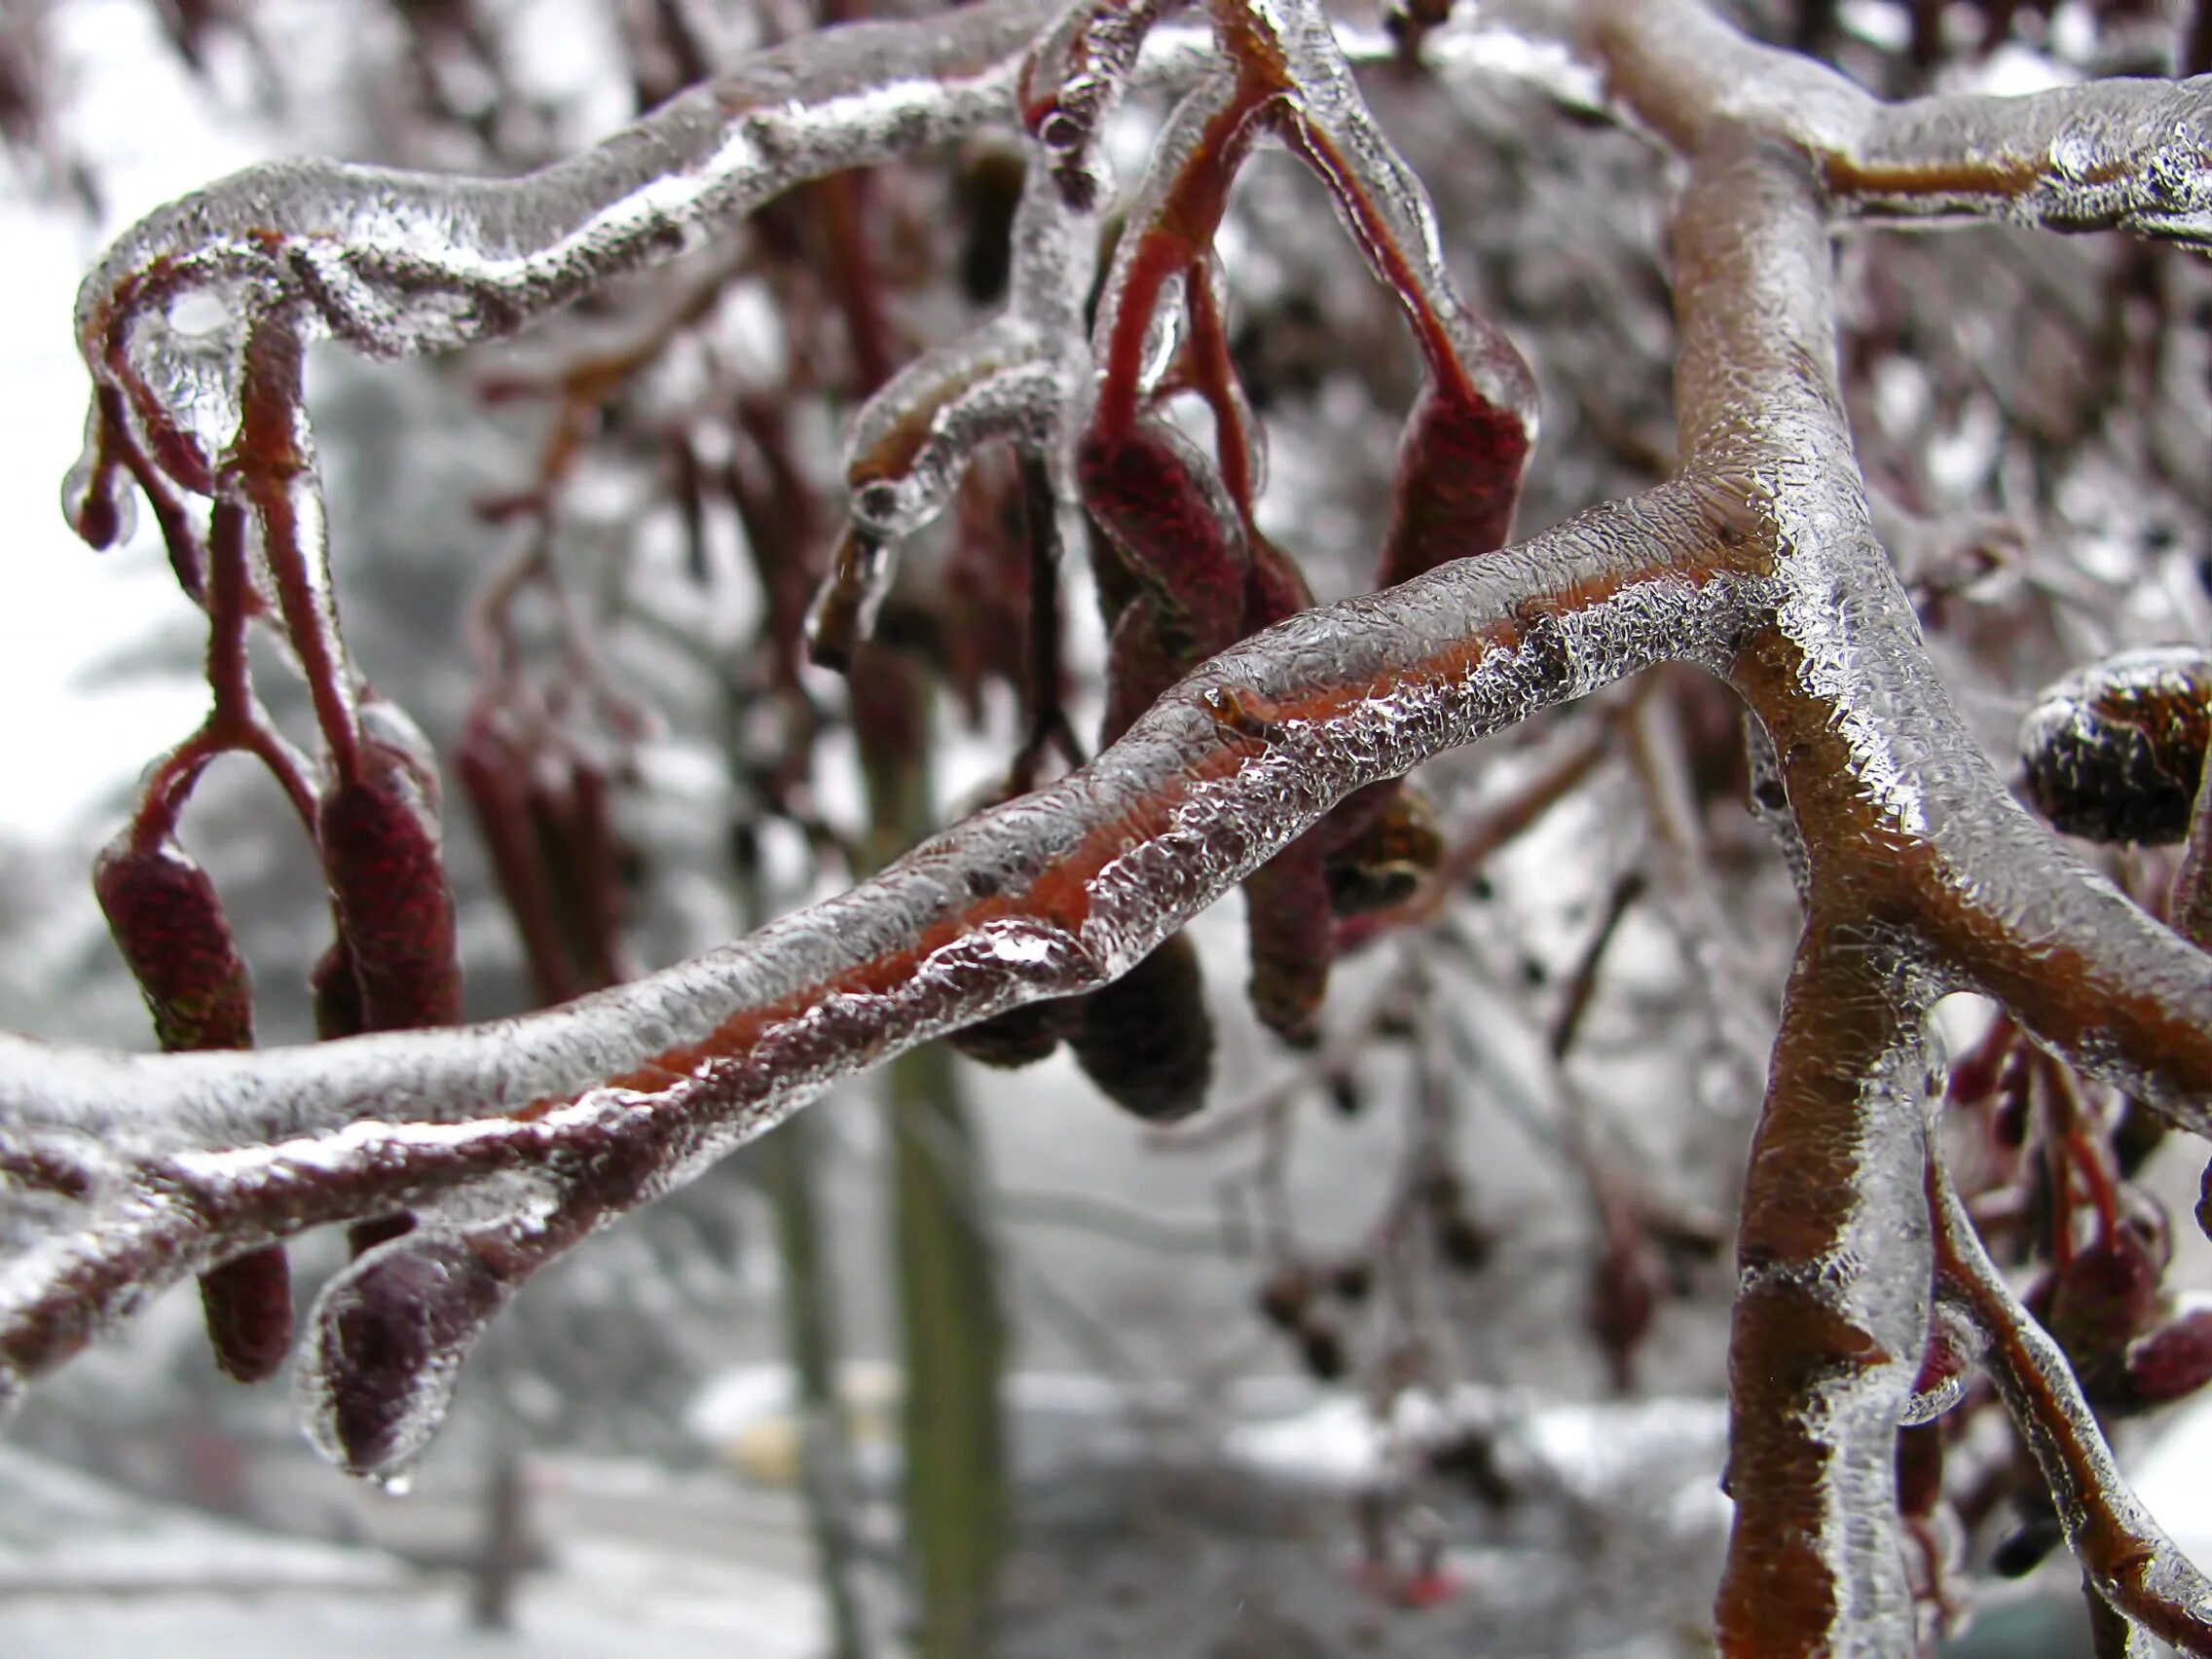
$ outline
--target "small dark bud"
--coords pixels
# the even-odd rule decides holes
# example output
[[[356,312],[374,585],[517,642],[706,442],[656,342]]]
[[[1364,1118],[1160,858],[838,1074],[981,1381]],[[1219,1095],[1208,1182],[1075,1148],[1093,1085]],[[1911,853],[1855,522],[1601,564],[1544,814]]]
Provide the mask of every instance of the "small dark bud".
[[[1337,1263],[1331,1271],[1330,1291],[1341,1300],[1353,1304],[1364,1302],[1372,1291],[1374,1278],[1373,1264],[1365,1257],[1346,1257]]]
[[[1269,1324],[1287,1333],[1301,1331],[1314,1297],[1315,1286],[1311,1274],[1302,1265],[1290,1264],[1275,1271],[1262,1283],[1257,1300],[1258,1309]]]
[[[1327,1382],[1340,1381],[1348,1370],[1348,1357],[1342,1335],[1331,1325],[1310,1321],[1299,1334],[1299,1345],[1302,1360],[1309,1373],[1317,1381]]]
[[[972,1060],[996,1068],[1008,1069],[1022,1067],[1049,1057],[1058,1047],[1069,1027],[1081,1014],[1071,999],[1054,999],[1020,1006],[953,1034],[950,1040],[957,1051]]]
[[[2035,808],[2061,832],[2106,843],[2170,844],[2186,837],[2212,727],[2212,657],[2197,647],[2174,645],[2122,652],[2067,677],[2043,691],[2023,720],[2019,738],[2025,791]]]
[[[1494,1250],[1495,1240],[1491,1232],[1462,1210],[1437,1216],[1435,1224],[1435,1240],[1439,1256],[1445,1264],[1457,1272],[1469,1274],[1479,1273],[1489,1266]]]

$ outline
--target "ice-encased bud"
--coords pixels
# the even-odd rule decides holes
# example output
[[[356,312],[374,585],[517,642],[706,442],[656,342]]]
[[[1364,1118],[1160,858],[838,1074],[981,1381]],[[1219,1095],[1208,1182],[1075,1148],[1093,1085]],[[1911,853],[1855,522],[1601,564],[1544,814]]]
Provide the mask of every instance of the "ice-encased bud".
[[[129,541],[136,530],[136,499],[131,481],[108,447],[106,423],[96,400],[88,415],[84,449],[65,474],[61,494],[65,517],[77,535],[95,550],[105,550]]]
[[[387,1480],[410,1468],[446,1418],[463,1357],[511,1294],[511,1287],[488,1266],[464,1233],[423,1227],[365,1255],[331,1280],[313,1309],[296,1384],[304,1430],[319,1452],[350,1473]]]
[[[2186,838],[2212,725],[2212,654],[2193,645],[2169,645],[2122,652],[2062,678],[2040,694],[2022,721],[2018,743],[2026,790],[2033,806],[2063,833],[2108,843],[2169,844]]]

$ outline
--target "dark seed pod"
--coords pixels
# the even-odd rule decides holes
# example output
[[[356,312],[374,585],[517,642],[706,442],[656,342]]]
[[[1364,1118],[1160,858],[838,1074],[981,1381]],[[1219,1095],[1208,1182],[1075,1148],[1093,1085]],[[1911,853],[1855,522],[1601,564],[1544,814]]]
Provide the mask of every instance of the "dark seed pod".
[[[1630,1234],[1618,1239],[1600,1256],[1590,1277],[1585,1312],[1588,1329],[1606,1361],[1615,1391],[1625,1395],[1634,1389],[1636,1356],[1656,1318],[1662,1288],[1658,1267],[1641,1234]]]
[[[2037,810],[2061,832],[2106,843],[2168,844],[2185,839],[2212,728],[2212,656],[2193,646],[2165,646],[2120,653],[2058,681],[2040,695],[2021,724],[2019,743],[2026,793]]]
[[[1276,1270],[1261,1284],[1257,1299],[1259,1311],[1268,1323],[1287,1333],[1296,1333],[1302,1329],[1313,1300],[1316,1286],[1311,1273],[1302,1265],[1290,1264]]]
[[[1332,1109],[1341,1119],[1351,1120],[1360,1116],[1365,1108],[1365,1097],[1357,1080],[1346,1072],[1336,1072],[1328,1078],[1326,1087]]]
[[[1309,1374],[1317,1381],[1327,1382],[1342,1380],[1348,1368],[1348,1355],[1342,1336],[1332,1325],[1311,1321],[1301,1330],[1299,1337],[1301,1358]]]
[[[1494,1249],[1495,1240],[1490,1232],[1463,1210],[1454,1209],[1437,1214],[1434,1224],[1434,1235],[1438,1252],[1445,1264],[1457,1272],[1471,1274],[1480,1272],[1488,1266]]]
[[[951,1035],[951,1043],[967,1058],[997,1068],[1017,1068],[1050,1057],[1081,1013],[1071,999],[1053,999],[1018,1007]]]
[[[1337,938],[1323,855],[1309,835],[1292,843],[1245,879],[1246,918],[1251,966],[1248,997],[1260,1020],[1291,1047],[1309,1051],[1320,1044],[1319,1009],[1324,1000]]]
[[[1481,1503],[1493,1510],[1505,1510],[1518,1500],[1520,1493],[1499,1465],[1496,1434],[1489,1428],[1466,1428],[1429,1445],[1425,1457],[1433,1475],[1464,1484]]]
[[[1373,1289],[1374,1272],[1372,1263],[1365,1257],[1347,1257],[1337,1263],[1331,1272],[1330,1288],[1333,1294],[1343,1301],[1357,1304],[1365,1301]]]
[[[350,953],[342,937],[326,947],[308,974],[317,1036],[325,1041],[361,1034],[366,1028],[358,982]]]
[[[395,1212],[386,1215],[352,1223],[347,1230],[348,1243],[351,1255],[357,1259],[379,1245],[411,1233],[418,1225],[415,1217],[407,1212]]]
[[[2123,1181],[2132,1180],[2166,1138],[2167,1128],[2163,1121],[2138,1097],[2127,1096],[2120,1117],[2112,1133],[2112,1144],[2117,1172]]]
[[[455,771],[471,811],[496,882],[519,935],[538,1002],[548,1005],[569,999],[579,991],[554,912],[543,844],[533,829],[529,796],[530,757],[500,730],[496,720],[480,715],[472,719],[454,756]]]
[[[264,1382],[280,1369],[291,1347],[294,1320],[287,1258],[281,1246],[272,1245],[252,1250],[200,1275],[203,1321],[217,1367],[239,1382]]]
[[[1180,933],[1164,941],[1125,976],[1082,999],[1081,1016],[1066,1040],[1081,1068],[1104,1093],[1133,1115],[1157,1123],[1187,1117],[1202,1108],[1212,1076],[1213,1032],[1197,953]]]
[[[452,1024],[461,1018],[461,984],[451,895],[444,868],[434,777],[424,777],[422,759],[396,745],[374,739],[363,748],[361,776],[330,785],[318,805],[317,835],[325,875],[357,980],[364,1029],[382,1031]]]
[[[1012,231],[1024,181],[1025,166],[1020,153],[995,150],[978,157],[964,169],[957,180],[955,201],[965,222],[959,268],[961,286],[971,303],[977,307],[993,306],[1005,292],[1012,267]]]
[[[143,994],[164,1051],[251,1048],[254,1040],[250,978],[210,878],[172,839],[137,847],[127,833],[101,851],[94,867],[94,890],[114,938]]]
[[[138,981],[164,1051],[249,1049],[254,1041],[251,981],[213,885],[206,872],[170,838],[139,846],[128,831],[102,851],[94,867],[94,891],[127,964]],[[288,1265],[282,1246],[271,1245],[248,1252],[201,1276],[204,1323],[217,1367],[244,1383],[263,1381],[279,1370],[292,1344],[293,1324]]]
[[[1998,1545],[1991,1558],[1991,1570],[2002,1578],[2022,1578],[2034,1571],[2064,1540],[2064,1530],[2055,1512],[2046,1511],[2023,1519],[2017,1529]]]

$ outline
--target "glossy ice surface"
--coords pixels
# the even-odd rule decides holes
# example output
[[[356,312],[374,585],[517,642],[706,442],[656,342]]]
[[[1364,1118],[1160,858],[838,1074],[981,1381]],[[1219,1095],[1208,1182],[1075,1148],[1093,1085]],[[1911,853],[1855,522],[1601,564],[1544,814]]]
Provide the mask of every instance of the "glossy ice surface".
[[[1432,756],[1665,661],[1724,678],[1762,728],[1762,800],[1802,866],[1806,923],[1745,1191],[1733,1358],[1736,1532],[1717,1618],[1728,1654],[1904,1654],[1914,1639],[1896,1508],[1896,1429],[1940,1408],[1913,1390],[1936,1295],[1981,1332],[2092,1580],[2117,1608],[2204,1653],[2207,1591],[2120,1490],[2087,1410],[1932,1175],[1925,1123],[1941,1080],[1923,1023],[1940,994],[1979,989],[2052,1051],[2194,1131],[2212,1124],[2212,962],[2091,872],[2014,804],[1954,710],[1871,523],[1837,388],[1829,231],[1838,221],[1983,218],[2204,242],[2212,199],[2208,85],[2112,82],[2030,97],[1880,105],[1829,71],[1751,44],[1691,0],[1582,0],[1490,8],[1432,35],[1431,62],[1506,67],[1645,127],[1687,164],[1673,228],[1680,466],[1674,479],[1503,546],[1535,420],[1533,385],[1514,349],[1456,295],[1428,196],[1373,122],[1349,65],[1388,43],[1334,29],[1313,0],[1221,0],[1203,30],[1145,5],[996,0],[939,18],[840,28],[765,55],[575,159],[514,181],[453,180],[308,162],[251,170],[162,210],[115,244],[84,285],[76,322],[97,399],[66,505],[89,540],[119,537],[137,483],[157,511],[213,497],[213,534],[171,548],[222,629],[264,593],[314,688],[327,785],[265,729],[241,682],[218,693],[221,744],[259,752],[311,813],[365,790],[433,848],[437,825],[348,664],[331,607],[313,449],[297,378],[302,341],[331,335],[371,355],[411,355],[518,329],[616,275],[682,253],[791,185],[990,129],[1033,135],[1000,315],[892,378],[854,425],[847,552],[813,619],[815,649],[836,659],[868,630],[898,542],[939,512],[981,446],[1014,443],[1093,510],[1136,583],[1116,629],[1116,742],[1065,781],[968,819],[846,894],[668,972],[503,1026],[372,1034],[305,1049],[128,1059],[0,1038],[0,1169],[63,1200],[39,1243],[0,1264],[0,1394],[62,1362],[163,1285],[315,1226],[413,1210],[422,1225],[356,1259],[315,1307],[300,1391],[317,1445],[360,1472],[400,1473],[435,1428],[469,1343],[531,1271],[788,1116],[826,1086],[944,1032],[1114,980],[1238,881],[1270,883],[1267,915],[1327,920],[1321,855],[1355,835],[1338,803]],[[1309,165],[1415,334],[1424,363],[1375,593],[1317,610],[1250,517],[1265,455],[1232,376],[1206,370],[1215,454],[1149,420],[1143,400],[1169,357],[1220,367],[1211,240],[1235,166],[1264,138]],[[1082,323],[1106,176],[1092,139],[1125,84],[1141,76],[1184,90],[1132,201],[1090,337]],[[1278,1030],[1302,1034],[1328,964],[1296,930],[1254,936],[1255,1000]]]

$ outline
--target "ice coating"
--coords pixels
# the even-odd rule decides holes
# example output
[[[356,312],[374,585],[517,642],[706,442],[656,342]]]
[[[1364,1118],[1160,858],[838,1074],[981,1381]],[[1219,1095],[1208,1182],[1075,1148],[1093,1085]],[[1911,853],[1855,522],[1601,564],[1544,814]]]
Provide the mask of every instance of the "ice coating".
[[[2187,836],[2212,729],[2212,657],[2196,646],[2177,645],[2125,651],[2070,674],[2039,694],[2022,720],[2018,743],[2028,797],[2040,813],[2062,832],[2101,842],[2171,844]]]
[[[1940,1292],[1976,1327],[1986,1342],[1984,1364],[2044,1473],[2070,1543],[2091,1583],[2119,1613],[2185,1653],[2212,1651],[2212,1584],[2165,1534],[2129,1489],[2064,1356],[2052,1339],[2026,1313],[1992,1263],[1936,1156],[1928,1159],[1928,1205],[1935,1225]]]
[[[2206,958],[2093,875],[2011,802],[1952,708],[1870,524],[1835,386],[1828,237],[1851,217],[1994,217],[2197,240],[2202,221],[2196,86],[2109,83],[2027,100],[1951,99],[1886,109],[1829,73],[1747,42],[1689,0],[1582,0],[1530,21],[1625,113],[1693,162],[1676,228],[1681,473],[1501,552],[1456,518],[1436,566],[1384,593],[1300,614],[1217,653],[1069,779],[952,829],[856,890],[669,973],[518,1022],[267,1052],[133,1060],[0,1038],[0,1172],[79,1215],[0,1266],[0,1383],[55,1366],[167,1281],[311,1227],[420,1206],[433,1223],[348,1273],[317,1319],[309,1399],[325,1444],[362,1469],[403,1470],[439,1416],[465,1345],[527,1272],[795,1110],[822,1088],[924,1040],[1031,1001],[1095,989],[1314,826],[1347,793],[1664,659],[1725,676],[1763,734],[1759,805],[1802,860],[1807,927],[1747,1188],[1734,1366],[1737,1531],[1718,1619],[1729,1654],[1902,1651],[1911,1632],[1897,1546],[1894,1431],[1934,1403],[1914,1395],[1932,1279],[1990,1336],[1994,1369],[2037,1440],[2078,1552],[2115,1606],[2204,1652],[2203,1586],[2131,1507],[2055,1350],[2017,1311],[1932,1178],[1920,1124],[1932,1071],[1921,1018],[1948,988],[1986,990],[2041,1042],[2193,1129],[2212,1123],[2212,982]],[[256,553],[297,637],[332,642],[309,447],[285,355],[316,330],[396,353],[513,326],[626,266],[675,250],[791,179],[1010,120],[1043,10],[999,4],[944,19],[840,30],[773,55],[586,157],[512,186],[420,180],[314,165],[260,171],[148,221],[86,290],[100,414],[72,511],[95,540],[116,535],[128,470],[162,513],[176,488],[217,490],[216,566]],[[1511,372],[1451,313],[1429,207],[1373,130],[1319,11],[1223,7],[1214,33],[1148,27],[1143,8],[1069,13],[1094,30],[1101,90],[1149,71],[1200,82],[1139,200],[1161,204],[1212,122],[1247,98],[1330,180],[1342,213],[1411,305],[1435,386],[1455,375],[1510,416]],[[1202,236],[1135,302],[1124,266],[1109,306],[1145,368],[1198,335],[1211,300]],[[961,410],[960,388],[987,383],[1078,407],[1064,381],[1007,382],[1009,361],[951,349],[931,373],[946,397],[887,400],[880,413]],[[880,530],[927,509],[938,473],[920,465],[857,480],[856,517]],[[335,758],[370,725],[336,656],[318,719]],[[1006,409],[921,431],[952,470]],[[386,1272],[437,1328],[378,1324]],[[1229,517],[1236,493],[1208,467],[1209,503]],[[527,1206],[498,1197],[519,1176],[544,1191]],[[257,419],[256,465],[230,454]],[[1423,49],[1454,61],[1454,24]]]
[[[1184,8],[1186,0],[1078,0],[1040,42],[1023,90],[1022,123],[1048,158],[1055,186],[1070,206],[1087,211],[1093,207],[1109,182],[1095,155],[1098,131],[1131,81],[1154,25]]]
[[[925,352],[874,394],[855,418],[846,457],[852,521],[831,574],[815,597],[806,625],[810,649],[818,661],[841,667],[856,642],[867,638],[896,574],[898,543],[940,516],[977,455],[993,443],[1012,442],[1044,458],[1063,477],[1089,364],[1081,327],[1082,307],[1094,263],[1095,219],[1065,204],[1042,152],[1031,153],[1014,219],[1007,302],[995,318],[956,342]]]
[[[511,1295],[513,1285],[486,1259],[503,1239],[497,1228],[481,1238],[460,1230],[429,1225],[381,1245],[349,1265],[327,1284],[315,1303],[294,1387],[309,1439],[327,1458],[349,1471],[388,1482],[404,1477],[446,1416],[463,1359],[472,1344]]]
[[[137,443],[188,487],[204,492],[242,417],[238,360],[257,326],[273,318],[297,335],[334,335],[370,355],[411,355],[510,331],[619,273],[678,255],[791,185],[1007,121],[1018,59],[1044,14],[1038,0],[993,0],[924,29],[869,23],[799,41],[682,97],[601,145],[516,181],[448,178],[315,162],[276,163],[248,170],[151,215],[112,246],[79,292],[78,340],[98,383],[121,389]],[[94,504],[114,495],[119,459],[98,429],[68,490],[73,521],[102,529]],[[179,338],[176,313],[185,296],[214,299],[215,325]]]
[[[2115,229],[2195,246],[2212,245],[2212,76],[2176,83],[2116,80],[2014,98],[1953,96],[1918,100],[1883,110],[1856,151],[1829,164],[1830,178],[1853,196],[1855,211],[1873,218],[1997,217],[2067,233]]]

